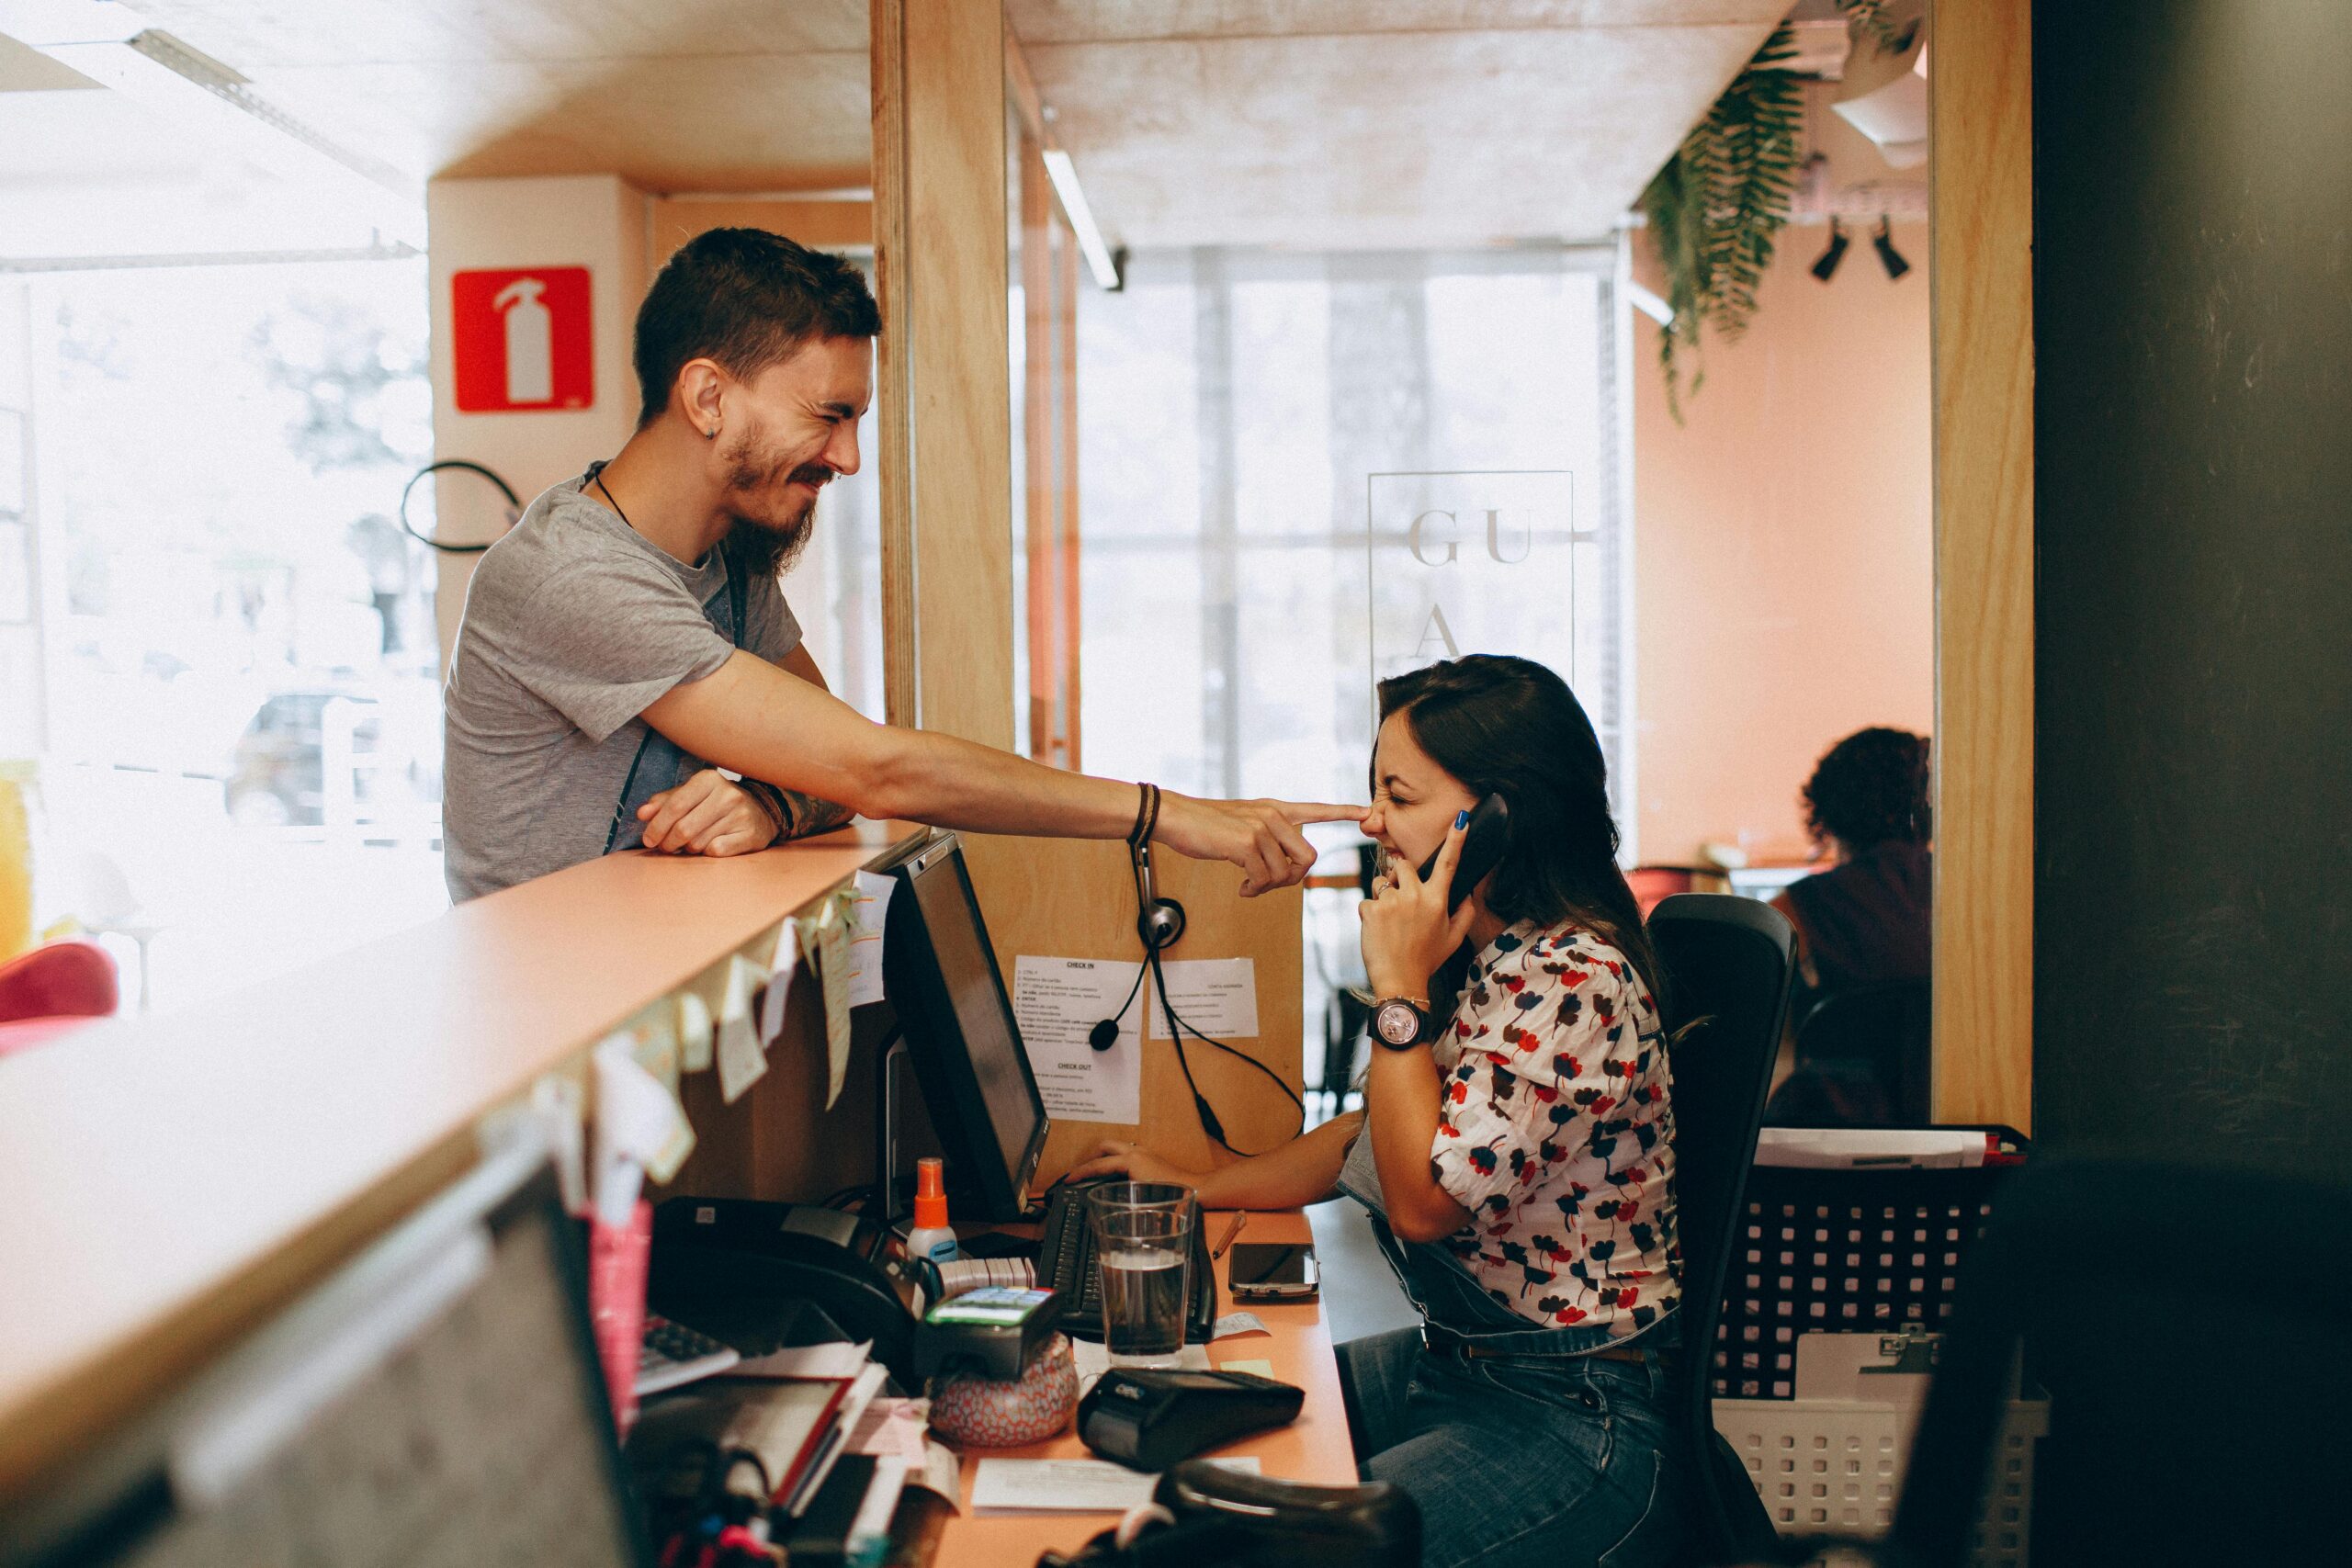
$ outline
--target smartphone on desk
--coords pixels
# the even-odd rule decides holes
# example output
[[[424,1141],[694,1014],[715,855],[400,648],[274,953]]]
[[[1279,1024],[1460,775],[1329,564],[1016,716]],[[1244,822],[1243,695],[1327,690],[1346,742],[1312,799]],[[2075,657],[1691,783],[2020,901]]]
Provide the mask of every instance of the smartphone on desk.
[[[1319,1289],[1319,1267],[1311,1244],[1237,1243],[1229,1249],[1229,1288],[1236,1302],[1313,1300]]]

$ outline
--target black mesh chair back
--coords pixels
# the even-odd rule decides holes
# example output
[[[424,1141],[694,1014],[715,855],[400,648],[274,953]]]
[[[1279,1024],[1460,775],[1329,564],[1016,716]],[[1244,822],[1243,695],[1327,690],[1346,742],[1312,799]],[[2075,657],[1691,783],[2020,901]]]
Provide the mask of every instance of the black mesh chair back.
[[[1677,1409],[1699,1503],[1691,1548],[1709,1562],[1762,1555],[1774,1540],[1770,1518],[1743,1468],[1713,1431],[1711,1387],[1716,1326],[1767,1091],[1781,1042],[1792,976],[1792,932],[1787,920],[1761,901],[1726,895],[1688,894],[1665,897],[1653,910],[1646,927],[1664,972],[1666,1021],[1670,1036],[1679,1235],[1685,1271]]]
[[[1819,1077],[1831,1090],[1821,1111],[1783,1116],[1776,1103],[1771,1124],[1917,1127],[1930,1124],[1931,991],[1928,981],[1915,980],[1856,987],[1829,993],[1802,1016],[1794,1032],[1797,1072]]]
[[[2264,1172],[2141,1164],[2040,1163],[2004,1186],[1988,1230],[1963,1266],[1960,1297],[1923,1412],[1882,1561],[1914,1568],[1958,1568],[1971,1558],[1990,1477],[1996,1529],[2012,1484],[2030,1496],[2033,1562],[2151,1565],[2343,1561],[2346,1417],[2352,1409],[2352,1192]],[[2009,1468],[2022,1453],[1996,1453],[2013,1362],[2022,1342],[2026,1377],[2050,1395],[2049,1427],[2027,1476]]]

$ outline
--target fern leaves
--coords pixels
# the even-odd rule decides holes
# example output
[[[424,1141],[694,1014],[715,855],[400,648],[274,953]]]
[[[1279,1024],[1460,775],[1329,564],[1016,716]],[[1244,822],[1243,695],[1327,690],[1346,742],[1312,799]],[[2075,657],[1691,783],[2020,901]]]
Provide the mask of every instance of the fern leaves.
[[[1784,24],[1772,34],[1645,188],[1641,200],[1652,241],[1665,271],[1674,320],[1660,333],[1660,358],[1670,409],[1679,423],[1682,360],[1693,361],[1689,389],[1695,395],[1704,376],[1697,366],[1702,329],[1711,322],[1720,336],[1736,340],[1754,315],[1758,288],[1771,260],[1778,232],[1786,222],[1801,168],[1804,103],[1801,85],[1785,66],[1795,53],[1792,33]]]

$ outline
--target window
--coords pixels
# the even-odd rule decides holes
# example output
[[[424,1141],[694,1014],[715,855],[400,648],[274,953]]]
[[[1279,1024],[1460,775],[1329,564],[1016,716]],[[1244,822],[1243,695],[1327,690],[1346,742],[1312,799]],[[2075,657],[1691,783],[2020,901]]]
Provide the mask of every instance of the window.
[[[1480,641],[1453,648],[1542,658],[1571,681],[1602,736],[1620,802],[1631,801],[1626,555],[1618,253],[1552,248],[1468,254],[1287,254],[1207,249],[1132,256],[1122,293],[1081,290],[1078,341],[1085,600],[1083,720],[1088,770],[1212,795],[1363,799],[1374,731],[1374,615],[1422,604],[1405,536],[1414,507],[1448,506],[1465,523],[1467,553],[1489,507],[1553,530],[1557,546],[1521,578],[1530,613],[1487,619]],[[1357,981],[1351,893],[1309,896],[1309,1035],[1336,987]],[[1500,555],[1521,557],[1530,536],[1512,533]],[[1381,476],[1431,476],[1384,492]]]
[[[27,278],[9,326],[27,344],[36,680],[10,691],[38,708],[13,743],[37,754],[40,829],[35,847],[40,922],[72,920],[100,935],[123,961],[126,993],[171,1009],[243,987],[444,908],[439,829],[441,717],[431,561],[397,521],[401,486],[431,453],[424,262],[410,259],[62,273]]]

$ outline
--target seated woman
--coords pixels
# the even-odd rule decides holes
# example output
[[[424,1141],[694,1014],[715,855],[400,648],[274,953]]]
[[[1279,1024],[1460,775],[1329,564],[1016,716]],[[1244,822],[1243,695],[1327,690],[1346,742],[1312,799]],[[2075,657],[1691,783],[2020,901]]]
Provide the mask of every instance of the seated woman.
[[[1898,1126],[1922,1123],[1929,1115],[1928,1080],[1931,899],[1929,747],[1926,738],[1891,728],[1870,728],[1846,737],[1825,753],[1801,792],[1809,831],[1833,867],[1792,884],[1771,902],[1794,927],[1797,970],[1788,1017],[1785,1081],[1777,1085],[1765,1114],[1766,1124],[1795,1126]],[[1815,1010],[1841,993],[1849,998],[1840,1010]]]
[[[1822,998],[1840,989],[1900,981],[1926,981],[1929,976],[1931,875],[1928,741],[1918,735],[1890,728],[1870,728],[1838,740],[1821,759],[1803,790],[1808,831],[1835,862],[1832,869],[1796,881],[1772,902],[1796,927],[1801,983],[1789,1013],[1793,1025]]]
[[[1616,857],[1603,755],[1589,718],[1558,676],[1525,660],[1471,656],[1382,682],[1373,807],[1363,826],[1387,857],[1363,913],[1363,952],[1374,993],[1408,1007],[1378,1011],[1364,1112],[1332,1121],[1275,1151],[1206,1172],[1186,1171],[1131,1145],[1105,1144],[1074,1176],[1116,1173],[1193,1185],[1209,1208],[1288,1208],[1343,1190],[1373,1210],[1374,1233],[1425,1325],[1340,1345],[1339,1358],[1362,1474],[1400,1485],[1421,1506],[1427,1564],[1634,1564],[1670,1562],[1679,1543],[1685,1483],[1669,1450],[1665,1356],[1675,1348],[1679,1285],[1670,1088],[1651,953]],[[1490,792],[1508,803],[1511,835],[1502,861],[1451,915],[1446,899],[1470,809]],[[1461,979],[1450,1010],[1430,1000],[1452,975]],[[1437,851],[1427,882],[1414,870]]]

